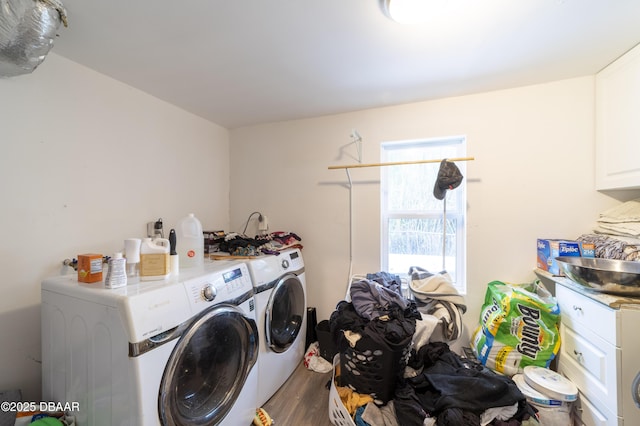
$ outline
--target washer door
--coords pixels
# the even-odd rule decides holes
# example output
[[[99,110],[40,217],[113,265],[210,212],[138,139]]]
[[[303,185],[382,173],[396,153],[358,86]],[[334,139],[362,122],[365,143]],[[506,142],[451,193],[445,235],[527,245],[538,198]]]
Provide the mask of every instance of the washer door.
[[[193,426],[198,425],[214,425],[219,423],[231,409],[243,387],[251,368],[255,365],[258,354],[258,334],[255,321],[246,317],[240,309],[232,305],[220,304],[211,307],[194,319],[176,344],[165,368],[160,386],[158,403],[159,409],[159,416],[163,425]]]
[[[266,310],[265,325],[265,331],[266,343],[274,352],[281,353],[287,350],[294,342],[298,336],[302,327],[303,320],[306,310],[304,289],[301,281],[295,274],[286,274],[280,278],[272,290]]]

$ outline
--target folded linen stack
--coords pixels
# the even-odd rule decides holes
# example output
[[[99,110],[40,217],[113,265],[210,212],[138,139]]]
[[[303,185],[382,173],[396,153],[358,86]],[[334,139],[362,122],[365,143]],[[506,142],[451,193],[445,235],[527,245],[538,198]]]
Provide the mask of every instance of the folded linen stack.
[[[582,242],[593,243],[595,246],[595,257],[602,258],[634,261],[640,259],[640,198],[638,198],[624,203],[609,209],[600,214],[594,234],[584,234],[577,239]]]
[[[599,234],[604,234],[636,238],[640,238],[640,198],[623,203],[620,205],[607,210],[600,214],[595,232]]]

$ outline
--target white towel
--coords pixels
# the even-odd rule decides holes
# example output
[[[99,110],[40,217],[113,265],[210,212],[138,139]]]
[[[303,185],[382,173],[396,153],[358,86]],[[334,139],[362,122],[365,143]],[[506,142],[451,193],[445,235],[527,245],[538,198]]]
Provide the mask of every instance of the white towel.
[[[624,203],[609,209],[601,213],[598,222],[614,223],[627,222],[640,222],[640,198],[638,198]]]
[[[412,344],[414,349],[417,351],[422,347],[430,342],[432,336],[437,327],[441,326],[441,319],[433,315],[427,314],[421,314],[422,318],[416,321],[416,328],[414,333],[413,340]]]
[[[372,426],[399,426],[393,401],[391,399],[385,406],[379,407],[373,403],[368,403],[365,408],[364,412],[362,414],[362,420]]]
[[[459,294],[457,290],[453,285],[449,274],[445,271],[435,274],[428,271],[420,267],[412,266],[409,271],[410,279],[410,289],[415,298],[423,302],[427,303],[433,300],[445,301],[450,302],[456,305],[461,309],[463,313],[466,312],[466,304],[463,296]]]
[[[615,223],[598,222],[598,226],[594,230],[595,233],[612,235],[628,237],[640,237],[640,222],[625,222]]]

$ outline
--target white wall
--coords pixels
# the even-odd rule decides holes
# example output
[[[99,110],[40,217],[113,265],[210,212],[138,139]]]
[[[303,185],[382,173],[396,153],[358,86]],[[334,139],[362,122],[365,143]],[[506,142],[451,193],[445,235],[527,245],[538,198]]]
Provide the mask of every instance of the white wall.
[[[166,232],[189,212],[195,213],[205,228],[226,229],[229,224],[229,136],[227,130],[51,53],[32,74],[0,80],[0,222],[1,226],[0,263],[3,275],[0,300],[0,390],[22,389],[25,400],[38,400],[40,392],[40,282],[45,277],[63,272],[62,261],[81,253],[96,252],[108,255],[122,248],[124,238],[146,236],[146,222],[163,218]]]
[[[21,388],[26,401],[40,397],[40,282],[44,277],[64,272],[62,260],[84,252],[111,253],[121,248],[123,238],[145,236],[146,222],[162,217],[167,230],[189,211],[195,213],[207,228],[241,231],[249,214],[257,209],[269,217],[271,230],[295,231],[303,238],[310,306],[318,307],[318,320],[327,318],[344,295],[349,271],[349,212],[345,171],[327,169],[328,165],[354,163],[354,146],[348,147],[350,130],[356,128],[364,139],[364,162],[379,162],[379,142],[466,134],[469,154],[477,159],[468,164],[468,310],[464,320],[470,327],[476,323],[486,284],[491,280],[521,281],[533,279],[536,237],[574,237],[589,230],[601,210],[640,195],[636,192],[602,194],[595,191],[593,181],[593,77],[587,77],[529,87],[310,119],[242,128],[231,132],[51,53],[33,74],[0,80],[0,183],[2,237],[0,262],[4,275],[0,305],[0,390]],[[354,170],[354,273],[379,271],[379,168]],[[255,232],[255,220],[247,232]]]
[[[363,163],[379,162],[380,143],[385,141],[467,135],[468,155],[476,158],[467,164],[468,204],[468,292],[466,299],[468,310],[464,317],[468,330],[475,328],[488,281],[528,282],[534,279],[536,238],[574,238],[591,231],[600,211],[640,194],[627,192],[605,195],[594,190],[594,78],[590,76],[528,87],[316,118],[236,129],[231,132],[231,199],[232,227],[241,230],[249,213],[258,210],[269,217],[271,230],[292,231],[301,235],[304,248],[309,305],[317,308],[318,321],[328,319],[337,302],[344,298],[349,275],[349,197],[344,170],[327,170],[330,165],[355,163],[355,146],[348,147],[351,129],[357,129],[363,138]],[[361,274],[380,271],[379,168],[352,169],[354,206],[353,272]]]

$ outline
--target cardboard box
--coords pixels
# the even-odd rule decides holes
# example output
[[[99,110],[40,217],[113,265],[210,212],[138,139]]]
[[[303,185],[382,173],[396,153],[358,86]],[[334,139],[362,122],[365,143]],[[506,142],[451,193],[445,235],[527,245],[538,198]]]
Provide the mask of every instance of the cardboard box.
[[[596,258],[595,257],[595,244],[591,243],[587,243],[583,242],[582,245],[583,250],[582,251],[582,257]]]
[[[103,258],[102,254],[88,253],[78,255],[78,264],[77,269],[78,277],[78,281],[86,283],[92,283],[102,281],[103,263]]]
[[[537,267],[543,270],[547,271],[553,275],[564,276],[563,272],[555,258],[562,256],[595,257],[595,245],[591,243],[583,243],[579,241],[555,239],[537,239]]]

